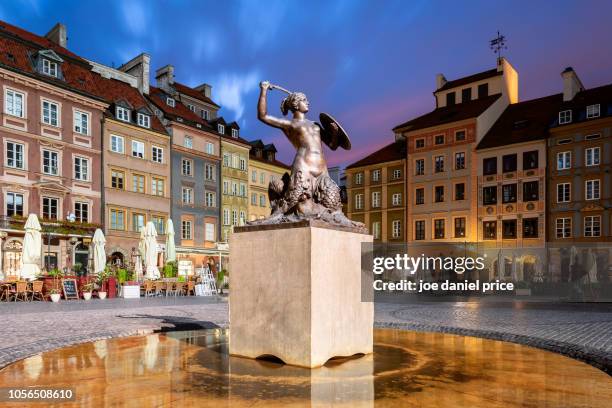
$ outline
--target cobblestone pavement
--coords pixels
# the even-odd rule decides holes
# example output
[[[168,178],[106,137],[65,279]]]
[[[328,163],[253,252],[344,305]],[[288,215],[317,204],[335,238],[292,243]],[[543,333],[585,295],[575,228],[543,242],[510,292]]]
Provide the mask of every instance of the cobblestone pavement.
[[[422,331],[437,331],[509,341],[555,351],[587,362],[612,374],[612,304],[580,304],[529,302],[481,302],[376,303],[375,326]],[[226,299],[184,297],[180,298],[152,298],[131,300],[115,299],[84,301],[64,301],[57,304],[37,302],[27,303],[0,303],[3,327],[0,343],[0,367],[34,354],[73,344],[107,338],[149,333],[166,330],[185,330],[228,326],[228,307]]]

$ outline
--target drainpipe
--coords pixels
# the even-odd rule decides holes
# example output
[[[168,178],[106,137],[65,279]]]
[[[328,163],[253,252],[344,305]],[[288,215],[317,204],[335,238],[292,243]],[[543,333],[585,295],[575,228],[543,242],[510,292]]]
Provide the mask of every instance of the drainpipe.
[[[100,166],[100,177],[101,183],[100,187],[101,191],[101,198],[100,202],[101,208],[101,218],[100,218],[103,230],[106,234],[106,229],[103,227],[106,225],[105,218],[106,213],[105,210],[105,183],[104,160],[104,155],[105,157],[104,150],[105,142],[104,131],[104,117],[102,117],[101,121],[101,143]]]

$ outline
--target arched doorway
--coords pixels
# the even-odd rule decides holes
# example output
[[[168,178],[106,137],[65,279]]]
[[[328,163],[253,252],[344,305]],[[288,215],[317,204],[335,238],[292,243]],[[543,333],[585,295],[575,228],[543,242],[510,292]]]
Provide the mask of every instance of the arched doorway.
[[[5,244],[3,254],[4,252],[3,267],[5,276],[17,275],[22,265],[22,251],[23,247],[22,242],[16,239],[11,239]]]
[[[110,264],[116,266],[121,266],[125,265],[125,261],[123,253],[117,251],[110,254]]]

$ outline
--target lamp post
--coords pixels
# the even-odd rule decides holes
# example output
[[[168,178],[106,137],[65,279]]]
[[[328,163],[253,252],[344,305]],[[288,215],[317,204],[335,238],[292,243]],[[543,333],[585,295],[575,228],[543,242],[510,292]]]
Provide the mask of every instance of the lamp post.
[[[0,278],[1,276],[3,280],[4,278],[4,272],[3,257],[4,257],[2,249],[3,249],[3,244],[5,239],[8,235],[9,234],[5,231],[0,231]]]

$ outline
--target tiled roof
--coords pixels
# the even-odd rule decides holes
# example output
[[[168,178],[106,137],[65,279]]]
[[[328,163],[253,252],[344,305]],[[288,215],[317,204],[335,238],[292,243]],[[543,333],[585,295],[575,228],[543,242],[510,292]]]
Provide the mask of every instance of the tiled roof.
[[[552,122],[554,121],[562,101],[562,94],[558,94],[532,100],[517,103],[509,105],[487,133],[478,145],[477,149],[483,149],[504,146],[513,144],[545,139],[548,134],[548,130]]]
[[[394,161],[403,159],[407,157],[406,143],[405,139],[400,139],[374,152],[362,159],[347,166],[346,169],[354,168],[376,164]]]
[[[177,92],[187,95],[191,97],[202,101],[219,108],[220,106],[216,104],[213,100],[206,96],[201,92],[197,90],[180,83],[174,81],[173,85]]]
[[[559,111],[566,110],[572,110],[572,121],[568,124],[591,120],[586,118],[586,106],[600,104],[600,117],[612,116],[612,84],[602,86],[585,90],[577,93],[571,101],[563,102],[559,108]],[[554,126],[566,126],[564,125],[558,125],[558,114]]]
[[[161,110],[168,119],[180,122],[177,118],[182,118],[182,123],[200,129],[211,131],[212,127],[208,123],[193,112],[179,101],[175,101],[175,106],[173,107],[167,104],[166,98],[171,96],[161,89],[150,85],[149,99],[157,108]],[[198,128],[197,125],[198,123],[201,127]]]
[[[458,79],[449,81],[445,83],[442,87],[435,91],[442,91],[468,84],[479,81],[494,77],[503,74],[503,72],[499,71],[495,68],[490,70],[489,70]]]
[[[502,94],[496,94],[466,102],[457,104],[436,109],[426,114],[396,126],[392,130],[412,131],[449,123],[476,117],[482,113],[494,103]]]

